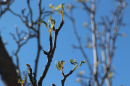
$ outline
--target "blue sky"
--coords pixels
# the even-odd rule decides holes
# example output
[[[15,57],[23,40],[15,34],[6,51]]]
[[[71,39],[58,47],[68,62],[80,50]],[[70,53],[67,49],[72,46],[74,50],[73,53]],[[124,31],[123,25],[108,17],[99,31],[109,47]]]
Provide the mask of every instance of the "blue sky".
[[[66,62],[64,69],[64,73],[68,73],[73,67],[69,62],[70,59],[77,59],[75,60],[79,62],[85,59],[79,50],[76,50],[71,47],[72,44],[78,45],[78,43],[74,34],[72,27],[71,21],[66,17],[64,17],[65,23],[58,36],[57,42],[57,46],[54,57],[46,77],[42,84],[45,86],[51,86],[51,83],[55,83],[58,86],[60,86],[60,84],[62,77],[61,72],[56,69],[55,65],[55,61],[65,60]],[[128,5],[125,11],[124,20],[122,20],[126,23],[126,27],[121,27],[120,32],[121,33],[125,33],[127,37],[118,37],[116,44],[117,50],[116,48],[113,61],[113,65],[115,68],[115,72],[113,78],[113,86],[118,86],[122,85],[126,86],[130,86],[130,81],[129,83],[130,77],[130,70],[128,66],[130,65],[130,54],[129,56],[130,49],[130,45],[129,47],[130,41],[130,28],[129,30],[130,24],[130,16],[129,18],[130,13],[129,8],[130,10],[130,5],[129,7],[130,1],[126,0],[128,4]],[[20,31],[21,30],[25,30],[27,29],[20,19],[13,15],[9,12],[7,12],[0,20],[0,29],[3,40],[8,42],[8,46],[7,44],[6,47],[10,55],[13,59],[15,63],[16,62],[16,58],[11,53],[17,49],[17,47],[14,40],[13,39],[9,34],[10,32],[15,34],[15,28],[13,28],[17,25]],[[46,10],[50,10],[48,6],[51,2],[52,3],[56,6],[62,3],[65,3],[65,7],[70,2],[78,8],[74,9],[73,14],[76,19],[76,27],[79,35],[82,39],[81,40],[84,46],[86,41],[85,38],[86,35],[90,35],[89,31],[86,30],[83,25],[84,22],[88,22],[89,20],[87,13],[82,10],[82,5],[74,0],[43,0],[42,5],[44,6]],[[27,70],[27,68],[25,64],[29,63],[34,70],[34,66],[37,48],[36,47],[36,39],[31,39],[26,45],[22,47],[18,55],[19,55],[21,72]],[[100,21],[101,17],[101,16],[110,15],[111,9],[112,11],[116,3],[112,0],[101,0],[101,4],[100,2],[98,9],[97,7],[97,12],[96,21]],[[68,77],[65,83],[65,86],[72,86],[72,85],[76,86],[80,86],[80,85],[76,80],[76,76],[78,72],[83,70],[85,71],[85,75],[89,75],[87,64],[83,64],[81,67],[74,71],[72,75]],[[43,47],[46,51],[49,49],[48,32],[44,25],[42,25],[41,36],[41,42]],[[11,6],[12,10],[18,13],[21,13],[21,9],[27,7],[25,0],[17,0]],[[44,69],[44,65],[46,64],[46,57],[41,51],[38,69],[38,74],[37,79],[39,78],[42,73]],[[37,7],[37,1],[33,0],[31,0],[32,4],[32,8],[34,9],[34,17],[32,18],[36,19],[38,10]],[[92,65],[93,59],[93,54],[91,49],[85,49],[85,50]],[[56,26],[57,28],[61,19],[60,15],[54,13],[53,17],[56,21]],[[48,21],[49,17],[46,17],[44,21]],[[0,82],[0,86],[3,86],[1,82],[1,79]],[[68,13],[66,9],[64,10]]]

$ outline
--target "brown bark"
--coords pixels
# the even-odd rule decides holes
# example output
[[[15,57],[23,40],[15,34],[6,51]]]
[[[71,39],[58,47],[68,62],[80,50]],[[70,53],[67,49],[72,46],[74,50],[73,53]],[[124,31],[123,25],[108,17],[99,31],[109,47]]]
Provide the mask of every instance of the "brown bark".
[[[18,84],[18,79],[20,78],[17,73],[16,70],[15,64],[13,63],[12,58],[11,58],[6,50],[4,45],[2,41],[2,39],[0,36],[0,74],[2,79],[5,86],[20,86],[22,85]]]

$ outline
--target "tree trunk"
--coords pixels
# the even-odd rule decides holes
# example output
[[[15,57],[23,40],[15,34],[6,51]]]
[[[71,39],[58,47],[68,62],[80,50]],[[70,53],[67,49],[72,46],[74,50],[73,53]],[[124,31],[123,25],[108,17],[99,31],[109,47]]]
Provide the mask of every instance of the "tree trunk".
[[[18,79],[20,78],[16,71],[16,69],[15,65],[12,60],[12,58],[11,58],[6,50],[2,41],[2,39],[0,36],[0,74],[3,82],[5,86],[20,86],[22,85],[18,84]]]

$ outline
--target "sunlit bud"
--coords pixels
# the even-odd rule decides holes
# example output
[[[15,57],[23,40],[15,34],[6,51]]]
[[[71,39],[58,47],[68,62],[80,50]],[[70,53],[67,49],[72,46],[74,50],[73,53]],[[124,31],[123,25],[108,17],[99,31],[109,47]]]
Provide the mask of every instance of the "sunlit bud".
[[[88,23],[85,22],[85,23],[82,24],[87,28],[88,28]]]
[[[30,23],[29,25],[31,28],[32,24],[32,23]]]
[[[16,70],[17,74],[19,74],[19,70],[17,68]]]
[[[77,78],[76,80],[77,82],[81,82],[83,80],[81,78]]]
[[[24,36],[23,39],[24,40],[28,39]]]
[[[49,4],[49,8],[53,9],[54,7],[54,5],[53,4]]]
[[[77,74],[82,75],[86,72],[84,71],[78,71],[80,72]]]
[[[121,35],[124,37],[126,37],[126,34],[124,33]]]

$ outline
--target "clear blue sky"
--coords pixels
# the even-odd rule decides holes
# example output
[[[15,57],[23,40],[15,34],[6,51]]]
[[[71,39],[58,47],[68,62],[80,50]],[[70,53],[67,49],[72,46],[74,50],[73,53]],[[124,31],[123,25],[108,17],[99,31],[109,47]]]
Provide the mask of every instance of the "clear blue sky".
[[[70,59],[75,59],[79,62],[83,60],[84,60],[84,58],[82,54],[81,54],[79,50],[76,50],[71,47],[72,44],[78,45],[77,41],[72,28],[71,21],[67,19],[69,18],[64,17],[65,23],[58,36],[57,42],[57,46],[55,54],[52,62],[46,77],[42,84],[45,86],[51,86],[51,83],[54,83],[58,86],[60,86],[61,81],[62,77],[61,72],[56,69],[55,65],[55,61],[65,60],[66,62],[64,69],[65,73],[68,73],[73,67],[69,62]],[[122,85],[126,86],[130,86],[130,81],[129,83],[130,77],[130,71],[129,67],[130,63],[130,54],[129,56],[130,50],[130,22],[130,16],[129,18],[130,13],[129,8],[130,10],[130,0],[126,0],[128,4],[128,5],[125,11],[124,20],[122,20],[126,23],[126,27],[121,27],[120,32],[121,33],[126,33],[126,37],[125,38],[121,37],[118,37],[116,44],[117,49],[115,51],[113,62],[113,66],[115,67],[115,71],[113,81],[113,86],[118,86]],[[3,40],[8,42],[8,46],[7,44],[6,47],[10,55],[13,59],[15,63],[16,62],[16,58],[11,53],[17,49],[17,47],[13,39],[9,34],[10,32],[15,34],[15,30],[14,26],[17,25],[20,30],[25,30],[27,29],[20,19],[8,12],[0,19],[0,29]],[[76,25],[79,35],[82,39],[81,38],[83,45],[86,42],[85,37],[86,35],[90,35],[89,31],[86,30],[83,25],[84,22],[88,22],[89,20],[87,13],[85,13],[82,9],[82,5],[74,0],[43,0],[42,4],[45,8],[46,10],[50,10],[48,6],[51,2],[52,3],[56,6],[62,3],[65,3],[65,7],[70,2],[78,8],[76,9],[75,9],[73,14],[76,19]],[[25,64],[29,63],[34,70],[34,63],[36,55],[36,39],[32,39],[21,49],[18,55],[19,55],[21,72],[27,70],[27,68]],[[112,11],[115,5],[115,4],[113,0],[100,0],[101,2],[99,5],[97,12],[96,20],[99,21],[101,16],[110,15],[111,9]],[[65,83],[65,86],[80,86],[80,85],[76,80],[76,76],[78,72],[83,70],[85,71],[85,75],[88,75],[88,69],[87,64],[83,64],[83,66],[77,69],[72,75],[68,77]],[[42,38],[42,42],[41,42],[44,49],[45,50],[49,50],[48,32],[44,25],[43,25],[41,29]],[[21,13],[21,9],[22,9],[27,6],[25,0],[17,0],[11,5],[12,10],[18,13]],[[41,51],[41,54],[39,63],[37,81],[44,69],[44,65],[46,64],[46,57]],[[36,4],[38,0],[31,0],[32,4],[32,7],[34,11],[34,19],[37,18],[37,14],[38,10],[37,8],[37,4]],[[91,63],[91,65],[93,61],[92,56],[93,58],[92,49],[87,49],[89,50],[85,50],[88,56]],[[56,19],[56,27],[58,27],[60,20],[60,15],[56,14],[52,17]],[[3,86],[1,82],[1,78],[0,81],[0,86]],[[48,17],[44,20],[48,21],[49,17]],[[67,12],[66,8],[65,11]]]

